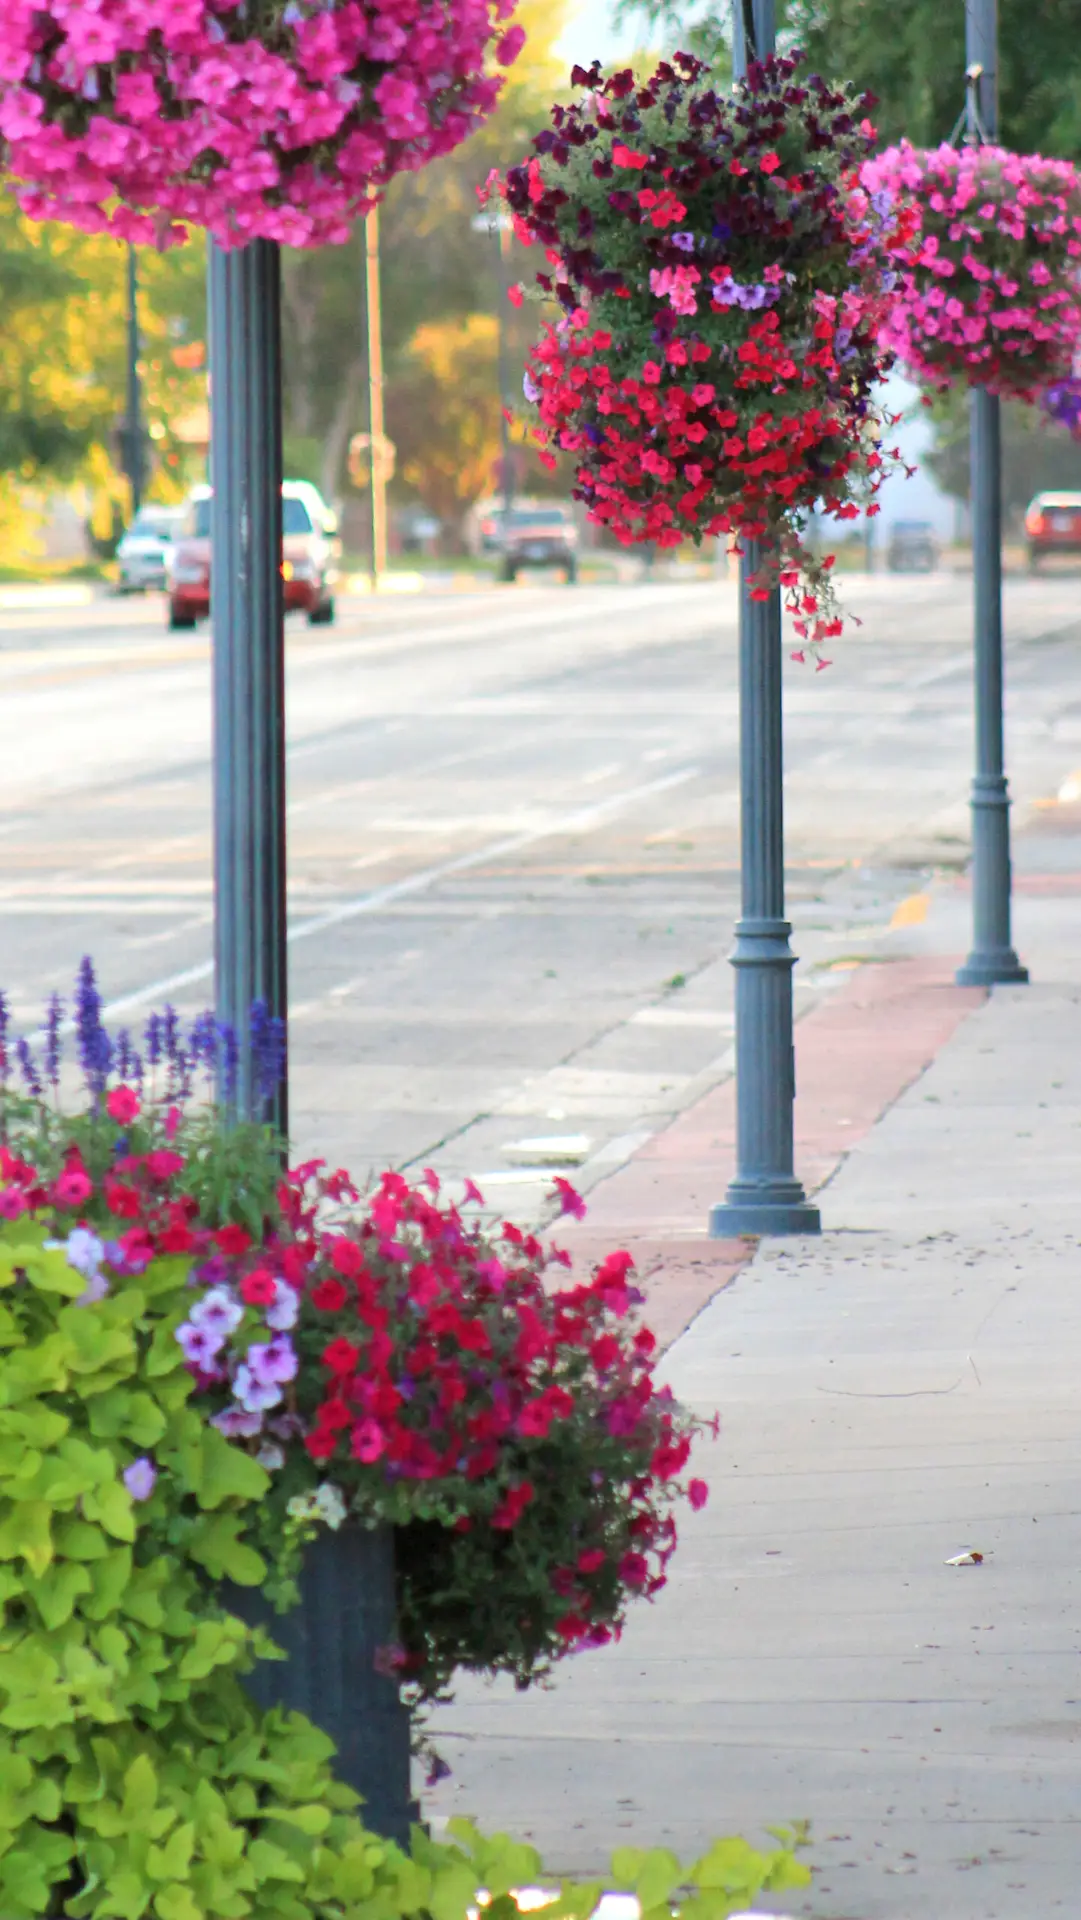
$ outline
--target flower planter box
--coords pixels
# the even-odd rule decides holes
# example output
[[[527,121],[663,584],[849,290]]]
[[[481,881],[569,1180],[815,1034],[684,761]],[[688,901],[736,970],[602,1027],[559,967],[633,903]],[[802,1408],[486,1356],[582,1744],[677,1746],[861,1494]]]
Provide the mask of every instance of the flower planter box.
[[[401,1700],[398,1682],[389,1671],[380,1671],[379,1652],[396,1641],[392,1527],[367,1529],[346,1525],[337,1532],[323,1531],[307,1546],[300,1582],[300,1603],[289,1614],[277,1614],[262,1590],[224,1582],[221,1592],[225,1605],[248,1625],[263,1628],[288,1656],[287,1661],[262,1660],[244,1682],[257,1706],[301,1712],[334,1739],[338,1750],[335,1773],[364,1798],[363,1814],[367,1827],[408,1847],[410,1823],[420,1815],[410,1796],[410,1713]]]

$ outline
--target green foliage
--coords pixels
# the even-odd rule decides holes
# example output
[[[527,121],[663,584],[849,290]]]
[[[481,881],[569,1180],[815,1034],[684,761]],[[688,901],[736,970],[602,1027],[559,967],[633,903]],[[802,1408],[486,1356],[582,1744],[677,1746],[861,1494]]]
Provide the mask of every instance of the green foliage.
[[[410,1858],[363,1829],[352,1792],[333,1781],[331,1741],[300,1716],[256,1711],[238,1678],[263,1643],[217,1605],[207,1574],[253,1584],[263,1576],[259,1557],[237,1543],[243,1510],[264,1495],[268,1476],[203,1422],[190,1403],[191,1381],[172,1333],[189,1302],[186,1260],[158,1258],[141,1277],[97,1303],[77,1304],[84,1282],[36,1227],[19,1220],[0,1227],[0,1911],[10,1920],[227,1920],[465,1920],[482,1885],[501,1903],[514,1885],[542,1876],[536,1855],[504,1836],[485,1839],[466,1823],[455,1823],[452,1843],[438,1846],[417,1829]],[[664,1855],[621,1855],[616,1871],[655,1907],[680,1880],[695,1886],[702,1920],[719,1920],[759,1890],[797,1884],[801,1873],[787,1844],[763,1856],[735,1841],[721,1843],[686,1876]],[[136,1502],[121,1476],[150,1447],[161,1471],[149,1500]],[[558,1912],[586,1920],[596,1889],[563,1887]]]

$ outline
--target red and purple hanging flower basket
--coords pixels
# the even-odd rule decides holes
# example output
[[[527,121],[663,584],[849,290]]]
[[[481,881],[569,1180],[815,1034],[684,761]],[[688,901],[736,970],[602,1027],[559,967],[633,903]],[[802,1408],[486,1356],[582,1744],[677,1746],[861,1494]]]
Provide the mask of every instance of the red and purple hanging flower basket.
[[[501,81],[485,62],[511,63],[525,40],[521,28],[504,26],[514,0],[114,0],[97,7],[80,0],[5,0],[0,21],[0,159],[28,214],[158,245],[183,238],[185,221],[206,228],[223,246],[239,245],[261,237],[300,247],[345,240],[352,222],[399,171],[416,169],[458,145],[494,107]]]
[[[941,391],[959,382],[1032,403],[1046,387],[1070,380],[1081,341],[1081,173],[1069,162],[1014,154],[992,145],[919,151],[904,142],[869,162],[862,176],[872,194],[894,194],[918,207],[923,232],[918,254],[903,276],[903,297],[887,323],[887,337],[901,361],[917,379]]]
[[[533,351],[524,390],[536,407],[543,460],[567,451],[576,461],[576,494],[620,541],[672,546],[712,534],[762,542],[766,557],[756,592],[781,580],[801,634],[813,642],[839,630],[829,580],[830,559],[810,552],[807,525],[816,511],[843,521],[870,510],[889,463],[880,441],[887,422],[876,389],[892,361],[882,335],[896,295],[896,268],[915,231],[915,217],[889,195],[870,196],[857,177],[875,142],[865,99],[803,74],[797,57],[757,63],[734,93],[717,89],[703,64],[681,53],[647,79],[574,70],[582,101],[553,113],[528,162],[511,169],[501,187],[521,239],[543,244],[551,270],[537,275],[541,295],[563,308]]]

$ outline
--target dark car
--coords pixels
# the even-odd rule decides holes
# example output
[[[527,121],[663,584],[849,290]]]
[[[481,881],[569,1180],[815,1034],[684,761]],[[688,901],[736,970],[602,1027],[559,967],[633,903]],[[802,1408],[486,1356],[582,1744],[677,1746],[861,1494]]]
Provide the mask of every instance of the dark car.
[[[568,585],[578,580],[578,532],[571,507],[559,505],[527,505],[511,508],[510,516],[498,515],[493,542],[501,556],[500,577],[512,582],[522,568],[555,566],[563,569]]]
[[[1052,554],[1081,554],[1081,492],[1049,492],[1036,495],[1026,512],[1025,521],[1029,570],[1036,572],[1043,558]]]
[[[913,521],[900,521],[894,523],[890,531],[886,554],[888,570],[892,572],[931,572],[938,565],[939,549],[934,529],[930,523]]]
[[[317,490],[307,482],[285,481],[282,490],[283,543],[281,567],[285,610],[305,612],[311,625],[332,623],[335,612],[333,590],[337,575],[338,542],[336,538],[336,522]],[[210,534],[211,491],[207,486],[194,489],[183,527],[176,540],[168,562],[169,626],[174,629],[192,628],[209,614],[211,553]]]

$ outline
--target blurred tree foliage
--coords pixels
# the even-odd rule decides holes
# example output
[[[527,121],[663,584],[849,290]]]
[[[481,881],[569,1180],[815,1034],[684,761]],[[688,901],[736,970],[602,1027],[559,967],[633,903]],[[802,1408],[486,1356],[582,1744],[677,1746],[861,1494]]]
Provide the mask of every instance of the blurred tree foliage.
[[[463,519],[470,506],[489,490],[500,444],[500,414],[497,365],[499,323],[491,313],[473,313],[465,316],[423,323],[414,332],[404,354],[398,356],[398,375],[389,397],[388,429],[398,448],[398,469],[404,482],[444,525],[444,544],[452,549],[461,545]]]
[[[23,216],[10,192],[0,193],[0,562],[22,559],[29,548],[39,497],[78,479],[89,487],[100,526],[108,526],[124,501],[124,487],[115,466],[113,432],[125,406],[126,346],[126,250],[108,238],[86,236],[57,223],[36,223]],[[139,253],[145,420],[152,433],[153,489],[166,499],[182,492],[187,480],[182,449],[172,432],[177,418],[199,398],[205,383],[201,339],[204,276],[199,248],[194,246],[162,255],[144,249]]]

